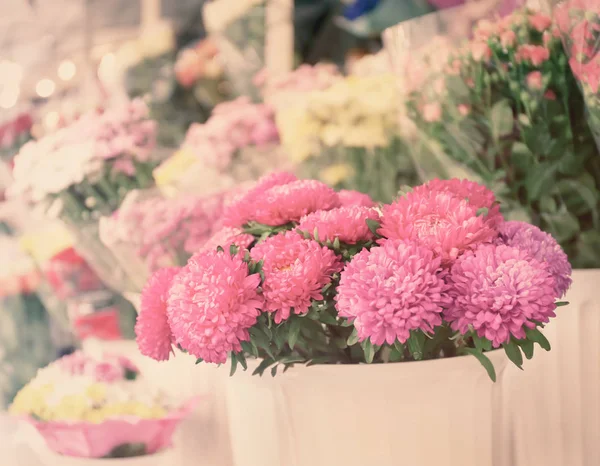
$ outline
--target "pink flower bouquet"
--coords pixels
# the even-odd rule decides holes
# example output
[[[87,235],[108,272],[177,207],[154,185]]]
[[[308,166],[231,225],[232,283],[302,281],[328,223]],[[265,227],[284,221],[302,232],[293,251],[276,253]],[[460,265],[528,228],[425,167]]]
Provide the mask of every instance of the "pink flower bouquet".
[[[261,374],[270,366],[273,376],[280,367],[286,369],[296,363],[343,363],[415,361],[471,354],[478,358],[493,380],[496,373],[485,352],[501,347],[516,365],[533,356],[534,344],[551,349],[541,330],[563,303],[557,301],[569,288],[571,267],[564,252],[552,237],[527,223],[505,221],[492,191],[468,180],[432,181],[407,192],[391,203],[377,207],[359,192],[338,193],[320,181],[300,180],[286,173],[277,173],[264,178],[226,209],[223,229],[188,261],[187,266],[157,271],[144,288],[136,332],[141,353],[162,361],[168,359],[174,344],[204,362],[220,364],[230,360],[233,374],[238,364],[245,368],[247,356],[262,359],[255,372]]]
[[[176,403],[165,395],[146,384],[136,367],[125,358],[105,355],[98,359],[80,351],[59,360],[38,372],[37,376],[18,394],[10,410],[13,415],[22,417],[32,424],[43,438],[50,450],[61,455],[86,458],[108,458],[138,456],[152,454],[171,446],[173,433],[178,425],[195,407],[197,400],[191,400],[183,404]]]

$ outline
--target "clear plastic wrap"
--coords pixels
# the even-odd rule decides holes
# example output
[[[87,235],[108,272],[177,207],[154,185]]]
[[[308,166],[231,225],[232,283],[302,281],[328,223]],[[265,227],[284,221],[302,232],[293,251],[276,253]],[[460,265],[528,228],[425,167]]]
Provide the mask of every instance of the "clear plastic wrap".
[[[469,36],[456,34],[453,21],[464,11],[458,8],[401,24],[386,33],[386,43],[406,99],[403,128],[408,130],[404,134],[422,178],[460,176],[482,182],[494,190],[503,203],[506,218],[531,221],[550,233],[560,242],[575,267],[599,267],[600,263],[598,228],[600,224],[600,157],[586,118],[585,102],[570,68],[558,34],[549,15],[522,8],[507,16],[480,20]],[[435,47],[428,46],[425,37],[441,36]]]

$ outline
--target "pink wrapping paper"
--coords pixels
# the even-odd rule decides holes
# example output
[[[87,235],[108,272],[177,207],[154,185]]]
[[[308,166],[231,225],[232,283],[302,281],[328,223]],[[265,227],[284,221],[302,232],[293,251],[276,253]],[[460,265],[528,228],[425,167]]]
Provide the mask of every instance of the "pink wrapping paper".
[[[172,445],[172,438],[175,431],[180,422],[193,411],[199,402],[199,398],[194,398],[179,409],[174,411],[162,419],[126,419],[110,420],[97,424],[86,422],[46,422],[27,419],[37,430],[44,439],[48,447],[53,451],[59,454],[68,456],[90,458],[101,458],[109,455],[114,448],[126,444],[146,444],[146,454],[153,454]]]

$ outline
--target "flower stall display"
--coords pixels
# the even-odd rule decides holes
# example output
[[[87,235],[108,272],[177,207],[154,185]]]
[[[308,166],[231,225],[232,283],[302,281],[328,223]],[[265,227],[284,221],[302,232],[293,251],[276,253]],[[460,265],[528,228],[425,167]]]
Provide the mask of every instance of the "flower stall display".
[[[340,188],[358,190],[369,194],[378,201],[391,201],[402,185],[412,185],[416,181],[413,164],[400,138],[397,117],[400,102],[393,74],[384,74],[374,76],[361,77],[353,76],[343,79],[324,90],[315,92],[307,96],[305,105],[290,108],[277,114],[277,120],[283,144],[287,152],[298,167],[298,171]]]
[[[281,382],[266,382],[265,412],[277,429],[259,434],[274,439],[282,458],[295,465],[342,463],[355,465],[376,457],[384,465],[395,465],[400,454],[415,466],[452,459],[449,464],[492,465],[498,452],[494,452],[492,386],[503,366],[499,348],[518,367],[533,357],[535,345],[550,350],[542,329],[553,317],[571,283],[569,260],[554,238],[528,223],[504,220],[494,194],[482,185],[455,179],[448,181],[433,180],[376,209],[363,194],[352,192],[339,193],[317,180],[299,180],[286,172],[268,175],[226,208],[223,228],[181,268],[159,269],[145,286],[136,331],[140,352],[157,360],[168,360],[174,344],[205,363],[231,363],[231,372],[251,366],[255,374],[280,373]],[[477,422],[431,424],[413,415],[428,404],[438,418],[452,421],[453,412],[477,411]],[[237,432],[245,437],[237,444],[250,449],[233,455],[244,459],[239,464],[255,464],[258,441],[247,428]],[[452,454],[423,449],[424,442],[432,437],[448,439]],[[395,438],[368,442],[374,419],[382,422],[377,435],[390,431]],[[381,403],[366,395],[361,379],[378,384]],[[348,384],[332,392],[320,386],[338,377]],[[312,392],[319,392],[322,400],[311,410]],[[441,397],[427,391],[427,403],[423,399],[423,390],[432,385]],[[344,441],[348,448],[331,450],[330,444]],[[470,371],[475,357],[485,369]],[[399,427],[396,419],[410,419],[410,426]],[[318,425],[306,422],[310,416],[322,419]],[[477,437],[477,445],[457,440]],[[304,448],[308,437],[319,440]],[[250,422],[237,413],[238,422]],[[243,389],[235,395],[244,399]]]
[[[14,197],[20,197],[44,210],[48,216],[58,216],[69,228],[75,238],[76,246],[105,282],[118,289],[124,277],[115,266],[115,258],[108,255],[98,239],[97,222],[101,215],[109,215],[118,207],[129,190],[146,188],[153,185],[152,171],[159,163],[153,152],[155,141],[155,122],[149,119],[147,106],[140,100],[134,100],[121,107],[87,113],[70,125],[37,141],[26,144],[15,158],[14,181],[8,192]]]
[[[43,438],[54,459],[60,461],[60,457],[96,458],[125,458],[156,454],[172,448],[172,436],[178,425],[187,415],[195,404],[196,400],[185,401],[172,399],[166,394],[149,383],[132,362],[122,356],[94,355],[78,351],[39,370],[36,376],[19,392],[10,408],[10,413],[31,423]]]
[[[240,183],[256,180],[262,175],[274,169],[284,168],[288,162],[287,156],[279,145],[279,135],[275,122],[274,108],[266,104],[253,104],[246,96],[235,100],[217,105],[209,119],[203,124],[193,124],[189,129],[180,151],[161,165],[155,172],[155,178],[161,179],[161,184],[176,185],[180,191],[198,194],[207,194],[231,188]]]

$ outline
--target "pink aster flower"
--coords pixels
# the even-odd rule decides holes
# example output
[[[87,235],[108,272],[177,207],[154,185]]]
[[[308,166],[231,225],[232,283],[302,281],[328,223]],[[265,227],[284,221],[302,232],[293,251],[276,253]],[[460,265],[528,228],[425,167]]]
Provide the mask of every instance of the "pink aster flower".
[[[541,72],[539,71],[534,71],[529,73],[526,77],[526,82],[528,87],[533,90],[541,90],[543,86],[543,77]]]
[[[248,266],[239,255],[232,256],[228,253],[212,250],[201,252],[192,257],[173,281],[167,302],[167,312],[170,326],[177,344],[196,357],[212,363],[226,363],[228,353],[241,351],[241,341],[250,341],[248,329],[255,324],[264,300],[259,293],[260,275],[256,274],[249,275]]]
[[[375,203],[369,195],[362,193],[358,191],[350,190],[341,190],[337,193],[342,207],[347,206],[352,206],[354,205],[368,207],[374,207]]]
[[[516,57],[517,62],[528,61],[534,66],[540,66],[549,59],[550,55],[549,49],[543,46],[526,44],[520,46],[517,50]]]
[[[329,210],[340,206],[340,201],[336,192],[324,183],[314,180],[299,180],[283,185],[275,186],[265,191],[254,199],[256,204],[250,219],[263,224],[274,226],[283,225],[289,222],[298,221],[302,217],[310,213],[320,210]]]
[[[252,235],[244,233],[241,229],[229,227],[224,227],[216,232],[203,246],[202,250],[215,250],[220,246],[226,251],[228,251],[231,245],[238,246],[241,250],[248,248],[255,238]]]
[[[495,348],[510,341],[511,336],[517,339],[524,339],[526,328],[536,328],[536,322],[548,322],[549,318],[555,316],[554,290],[556,285],[553,277],[543,264],[532,258],[530,254],[517,248],[504,245],[483,245],[475,251],[471,251],[459,258],[452,268],[448,280],[450,287],[449,294],[452,298],[452,304],[445,313],[445,318],[455,330],[465,333],[472,327],[479,336],[490,340]]]
[[[236,227],[240,227],[247,223],[256,207],[256,199],[266,191],[273,187],[287,184],[297,180],[296,176],[290,173],[284,172],[276,172],[265,176],[258,180],[256,184],[247,191],[239,194],[227,203],[223,216],[223,222],[225,226]]]
[[[496,227],[503,222],[503,217],[500,211],[500,205],[496,200],[495,193],[483,185],[468,180],[455,178],[447,180],[434,179],[413,189],[416,194],[425,194],[429,192],[443,192],[451,194],[462,200],[466,200],[470,205],[477,209],[487,209],[487,214],[484,215],[489,225]]]
[[[571,275],[572,269],[566,254],[554,238],[549,234],[532,225],[525,222],[514,221],[504,222],[500,229],[500,235],[499,242],[506,245],[515,247],[528,253],[536,260],[546,265],[556,282],[555,297],[559,298],[565,295],[572,282]]]
[[[372,240],[374,237],[367,224],[367,219],[375,220],[379,220],[379,214],[376,209],[359,206],[353,206],[349,207],[342,207],[326,211],[317,211],[302,218],[298,226],[300,230],[305,231],[313,235],[316,229],[320,241],[334,241],[337,237],[340,242],[347,244],[355,244],[359,242]]]
[[[432,251],[411,242],[391,240],[381,246],[362,251],[355,256],[342,273],[335,300],[339,315],[352,321],[357,330],[360,342],[369,338],[372,344],[379,345],[385,343],[392,344],[397,340],[403,343],[409,338],[411,330],[421,330],[431,333],[435,327],[441,324],[443,307],[450,304],[443,278],[445,273],[441,268],[441,259],[434,256]]]
[[[167,319],[166,303],[168,292],[174,277],[181,269],[172,267],[157,270],[150,278],[143,289],[141,296],[141,307],[135,327],[136,340],[141,353],[158,361],[168,360],[172,351],[172,342],[173,338]]]
[[[275,312],[275,322],[279,323],[289,317],[292,311],[296,314],[304,314],[308,312],[312,300],[323,300],[322,288],[331,282],[333,273],[341,271],[342,266],[340,260],[330,249],[320,246],[317,242],[305,239],[295,232],[289,231],[269,238],[255,246],[251,251],[251,256],[254,261],[263,260],[264,281],[262,286],[265,299],[265,310],[269,312]]]
[[[436,103],[429,103],[423,106],[422,113],[424,121],[432,123],[440,120],[442,116],[442,109],[440,103],[434,102]]]
[[[548,16],[539,12],[529,16],[529,23],[533,28],[539,32],[543,32],[549,28],[552,24],[552,19]]]

